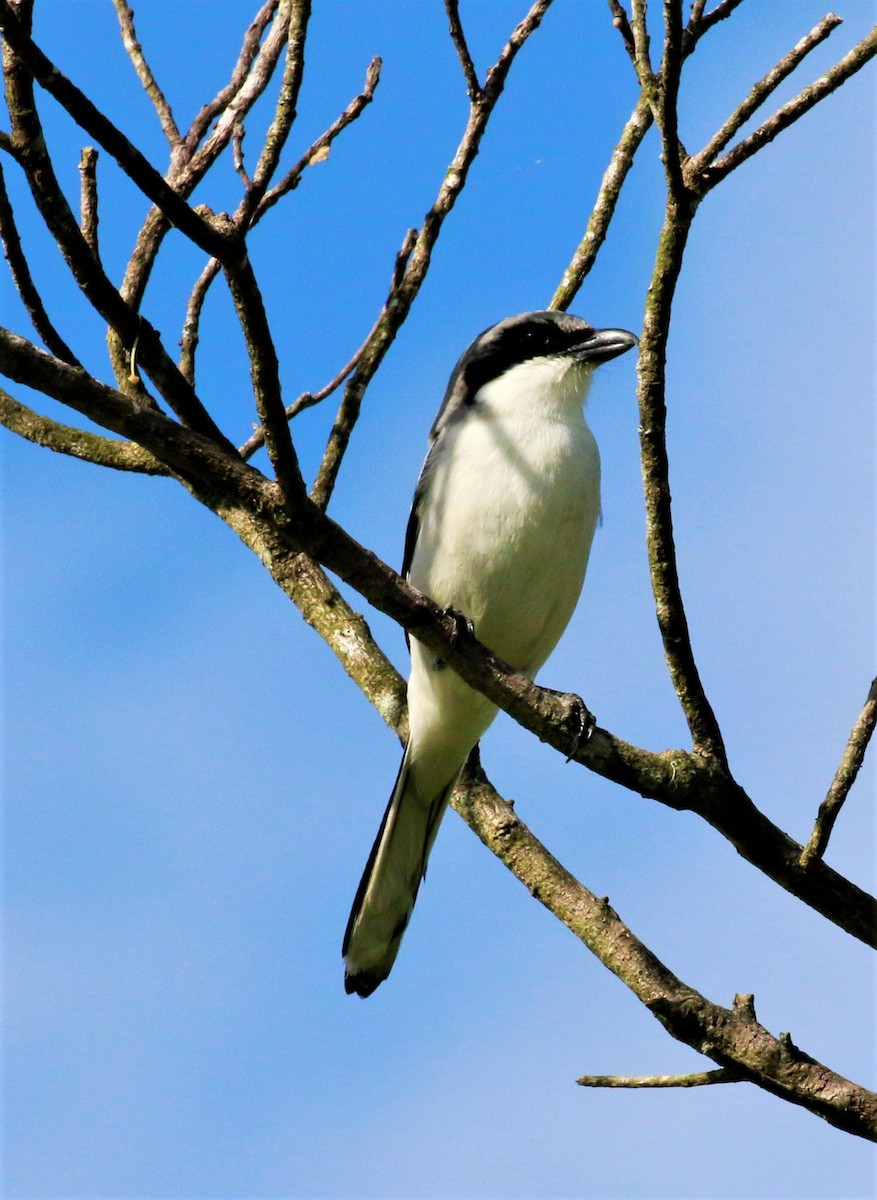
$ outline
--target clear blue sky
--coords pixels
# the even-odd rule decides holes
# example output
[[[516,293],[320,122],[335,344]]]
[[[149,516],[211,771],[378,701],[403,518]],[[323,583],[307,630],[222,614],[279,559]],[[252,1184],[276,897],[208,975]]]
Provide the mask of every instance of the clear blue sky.
[[[350,902],[397,767],[397,741],[238,539],[171,482],[116,475],[22,443],[5,436],[5,1184],[9,1198],[479,1197],[746,1200],[867,1197],[874,1187],[872,1148],[747,1085],[663,1093],[581,1091],[581,1073],[673,1073],[710,1065],[677,1042],[449,815],[392,979],[366,1003],[343,994],[339,946]],[[874,70],[872,66],[727,181],[702,207],[691,242],[669,352],[669,432],[680,567],[696,651],[740,781],[780,826],[804,840],[867,688],[874,664]],[[636,98],[632,72],[602,1],[558,0],[516,63],[466,192],[441,237],[432,274],[369,396],[331,511],[362,541],[398,564],[411,492],[450,367],[472,336],[504,314],[545,306],[581,233],[612,145]],[[874,1084],[874,988],[868,952],[759,876],[704,824],[622,791],[570,765],[501,716],[482,746],[488,772],[540,838],[678,974],[718,1003],[754,991],[761,1022],[856,1081]],[[316,6],[291,163],[360,88],[371,55],[385,59],[376,101],[261,227],[253,245],[291,397],[324,384],[360,342],[384,296],[396,248],[431,203],[466,119],[464,87],[438,0],[322,0]],[[601,369],[588,408],[604,461],[604,512],[583,601],[542,681],[580,692],[606,728],[654,750],[686,742],[664,669],[645,564],[632,355]],[[682,140],[696,150],[749,89],[827,11],[820,0],[750,0],[697,51],[683,86]],[[40,0],[35,36],[158,165],[165,163],[162,135],[123,53],[109,0]],[[139,2],[139,35],[183,125],[224,80],[254,3]],[[594,323],[638,329],[660,215],[658,148],[645,144],[606,246],[574,309]],[[198,384],[229,435],[243,441],[253,420],[246,371],[221,287],[209,301]],[[102,332],[66,281],[19,188],[19,215],[56,323],[105,378]],[[850,799],[827,856],[834,867],[873,886],[873,763]],[[146,311],[173,349],[198,259],[176,238],[147,296]],[[102,248],[116,277],[146,206],[102,159]],[[468,0],[461,8],[482,75],[527,4]],[[778,94],[784,99],[839,59],[874,23],[874,3],[838,0],[844,24]],[[80,135],[46,102],[41,107],[70,197],[77,196]],[[295,424],[304,469],[312,473],[334,413],[332,402]],[[232,207],[237,181],[227,167],[195,199]],[[401,669],[406,657],[401,632],[371,612],[372,629]],[[1,277],[3,323],[28,331],[8,279]]]

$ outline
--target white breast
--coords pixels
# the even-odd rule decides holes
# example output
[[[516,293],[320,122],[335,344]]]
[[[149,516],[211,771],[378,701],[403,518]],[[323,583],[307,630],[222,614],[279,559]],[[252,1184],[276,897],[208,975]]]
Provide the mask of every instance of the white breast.
[[[589,374],[549,362],[553,377],[547,382],[518,367],[517,390],[509,385],[509,375],[480,390],[477,405],[460,421],[447,425],[421,507],[421,522],[410,574],[412,582],[442,606],[450,605],[473,620],[476,636],[511,665],[533,675],[551,652],[569,620],[581,590],[600,503],[600,465],[596,444],[583,416],[582,405]]]

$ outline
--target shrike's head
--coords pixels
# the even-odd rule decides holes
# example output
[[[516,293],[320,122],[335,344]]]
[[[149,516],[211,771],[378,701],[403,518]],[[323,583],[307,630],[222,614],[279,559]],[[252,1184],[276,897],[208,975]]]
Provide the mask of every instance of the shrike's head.
[[[507,318],[481,333],[460,358],[451,376],[442,406],[433,428],[434,437],[449,420],[484,400],[506,407],[542,400],[553,405],[580,404],[584,398],[593,369],[600,364],[620,355],[637,344],[637,338],[630,332],[619,329],[596,329],[579,317],[555,311],[536,311]]]

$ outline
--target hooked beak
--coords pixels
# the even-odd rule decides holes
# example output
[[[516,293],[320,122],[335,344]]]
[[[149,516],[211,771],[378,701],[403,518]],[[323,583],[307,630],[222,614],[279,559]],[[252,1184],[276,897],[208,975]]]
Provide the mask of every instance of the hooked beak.
[[[638,338],[630,332],[619,329],[604,329],[595,331],[573,351],[575,357],[581,361],[596,365],[619,356],[638,344]]]

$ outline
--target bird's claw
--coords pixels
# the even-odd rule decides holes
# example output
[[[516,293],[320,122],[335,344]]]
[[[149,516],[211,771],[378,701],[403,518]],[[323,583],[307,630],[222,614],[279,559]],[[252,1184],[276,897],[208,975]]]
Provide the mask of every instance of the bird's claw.
[[[448,605],[443,611],[443,615],[453,621],[454,627],[452,635],[452,645],[456,645],[461,638],[465,637],[471,640],[475,637],[474,623],[470,619],[460,612]]]
[[[566,759],[567,764],[575,758],[583,742],[588,742],[596,725],[596,719],[579,696],[572,694],[567,694],[568,710],[563,722],[565,728],[569,729],[573,737],[572,749]]]
[[[471,641],[475,638],[474,623],[463,614],[448,605],[443,611],[443,616],[452,620],[453,624],[453,630],[451,634],[451,648],[452,652],[463,638]],[[438,671],[446,667],[446,660],[436,656],[432,664],[432,669]]]

